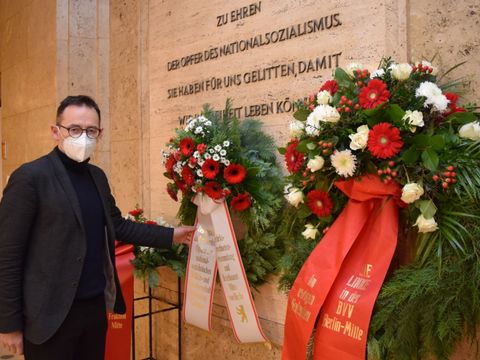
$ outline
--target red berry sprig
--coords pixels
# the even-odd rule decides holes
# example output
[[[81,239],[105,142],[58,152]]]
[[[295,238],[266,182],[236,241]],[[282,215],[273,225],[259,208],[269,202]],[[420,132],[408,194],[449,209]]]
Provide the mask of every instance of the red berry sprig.
[[[455,171],[455,167],[450,165],[446,167],[446,171],[443,172],[438,174],[434,174],[432,177],[432,180],[437,183],[440,183],[442,188],[444,189],[448,189],[450,185],[455,184],[457,181],[456,177],[457,175]]]
[[[395,167],[396,163],[393,161],[389,161],[382,169],[378,169],[377,171],[377,175],[382,179],[385,184],[389,183],[390,181],[398,176],[398,172]]]

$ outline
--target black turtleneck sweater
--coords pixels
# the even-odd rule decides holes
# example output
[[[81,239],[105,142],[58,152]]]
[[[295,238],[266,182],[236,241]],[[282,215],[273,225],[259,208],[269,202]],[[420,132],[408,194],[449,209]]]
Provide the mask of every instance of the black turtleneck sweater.
[[[101,199],[93,179],[88,168],[88,163],[89,159],[80,163],[71,159],[56,147],[56,151],[65,167],[77,195],[81,211],[86,237],[86,254],[84,260],[83,268],[76,295],[76,299],[88,299],[103,294],[106,283],[104,272],[105,248],[105,224],[104,211]]]

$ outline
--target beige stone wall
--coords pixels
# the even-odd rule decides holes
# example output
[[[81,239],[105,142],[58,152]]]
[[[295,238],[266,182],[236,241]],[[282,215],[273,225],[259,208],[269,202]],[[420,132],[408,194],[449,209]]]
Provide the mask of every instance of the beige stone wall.
[[[56,4],[55,0],[35,1],[20,0],[16,1],[0,1],[0,51],[1,57],[0,70],[2,79],[1,83],[2,105],[2,140],[6,142],[8,149],[8,157],[3,162],[3,176],[4,182],[11,172],[24,162],[35,159],[49,151],[53,144],[49,132],[49,125],[54,123],[56,106],[56,70],[55,53],[56,37],[55,28]]]

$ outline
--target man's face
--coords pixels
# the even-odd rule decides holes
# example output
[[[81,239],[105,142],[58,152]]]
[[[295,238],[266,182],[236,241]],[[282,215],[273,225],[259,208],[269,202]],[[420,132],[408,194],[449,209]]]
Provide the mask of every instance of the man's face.
[[[100,128],[98,113],[92,107],[71,105],[66,107],[60,119],[60,126],[54,125],[51,126],[52,136],[59,146],[60,150],[64,151],[63,144],[65,138],[69,137],[69,133],[67,129],[76,126],[83,129],[92,128]]]

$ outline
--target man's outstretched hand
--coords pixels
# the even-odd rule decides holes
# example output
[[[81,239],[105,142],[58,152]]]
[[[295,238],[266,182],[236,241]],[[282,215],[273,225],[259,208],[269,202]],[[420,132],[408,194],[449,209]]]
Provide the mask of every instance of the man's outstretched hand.
[[[23,333],[20,331],[14,331],[16,332],[6,333],[0,333],[0,346],[2,346],[9,352],[13,354],[22,355],[23,353]]]
[[[189,245],[193,236],[195,230],[195,226],[181,226],[174,229],[173,242],[173,243],[178,244],[184,244]]]

